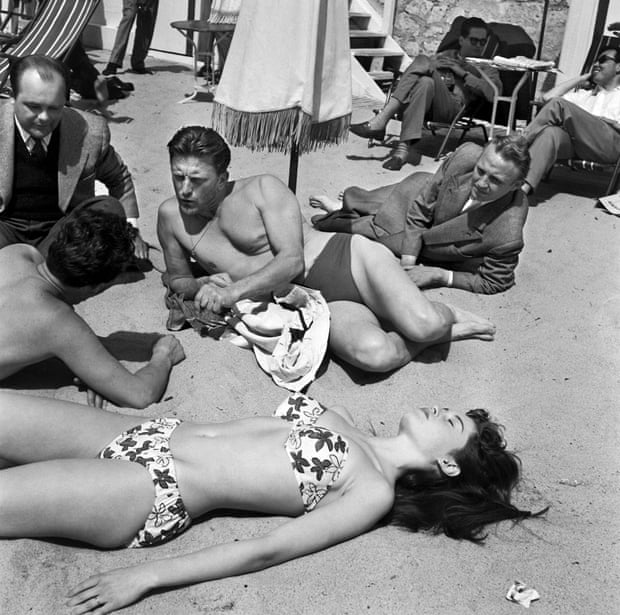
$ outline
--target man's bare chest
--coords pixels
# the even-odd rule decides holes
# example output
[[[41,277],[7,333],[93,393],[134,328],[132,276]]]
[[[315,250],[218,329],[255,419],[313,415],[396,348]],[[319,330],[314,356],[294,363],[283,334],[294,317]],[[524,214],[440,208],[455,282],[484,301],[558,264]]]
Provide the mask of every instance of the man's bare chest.
[[[235,224],[228,223],[222,224],[221,220],[215,219],[210,221],[198,232],[188,236],[186,247],[193,258],[197,260],[207,272],[212,273],[234,270],[240,262],[271,251],[264,231],[260,232],[242,223]]]

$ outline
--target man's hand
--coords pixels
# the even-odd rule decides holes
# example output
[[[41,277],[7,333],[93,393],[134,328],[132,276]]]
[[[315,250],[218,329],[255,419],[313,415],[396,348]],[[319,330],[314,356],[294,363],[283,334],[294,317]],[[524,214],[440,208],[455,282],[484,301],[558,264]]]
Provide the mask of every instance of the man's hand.
[[[579,76],[578,81],[576,87],[581,88],[590,88],[594,85],[591,79],[593,73],[589,72],[583,74]]]
[[[421,265],[417,265],[407,270],[408,276],[420,289],[444,286],[447,286],[449,271],[438,267],[429,267]]]
[[[464,78],[467,72],[462,66],[459,62],[451,58],[437,58],[437,62],[436,67],[439,69],[447,69],[451,71],[460,78]]]
[[[163,354],[169,358],[173,367],[185,359],[184,349],[178,339],[172,335],[164,335],[157,340],[153,347],[152,355],[154,358],[156,354]]]
[[[221,313],[226,309],[232,307],[234,303],[238,300],[237,294],[231,290],[230,286],[223,287],[218,285],[218,283],[209,281],[201,287],[195,295],[194,302],[196,309],[208,309],[217,313]]]
[[[148,259],[149,253],[149,247],[147,243],[143,240],[138,230],[134,239],[134,254],[137,259],[144,260]]]

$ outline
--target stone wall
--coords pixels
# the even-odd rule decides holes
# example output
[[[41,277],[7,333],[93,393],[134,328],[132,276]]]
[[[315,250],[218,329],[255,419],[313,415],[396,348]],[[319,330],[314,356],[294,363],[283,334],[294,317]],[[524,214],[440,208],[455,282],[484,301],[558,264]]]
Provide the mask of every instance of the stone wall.
[[[537,46],[539,38],[543,7],[543,0],[398,0],[394,29],[394,37],[411,57],[421,53],[432,54],[435,50],[454,18],[460,15],[468,17],[477,16],[487,21],[511,23],[522,26]],[[557,60],[561,49],[563,36],[570,0],[550,0],[541,59]]]

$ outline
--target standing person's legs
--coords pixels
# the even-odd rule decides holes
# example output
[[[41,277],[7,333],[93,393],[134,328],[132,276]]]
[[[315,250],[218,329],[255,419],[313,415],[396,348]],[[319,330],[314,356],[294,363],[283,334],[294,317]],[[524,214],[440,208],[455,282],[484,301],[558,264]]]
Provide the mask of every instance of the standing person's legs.
[[[122,66],[131,29],[133,25],[136,16],[138,0],[123,0],[122,18],[118,26],[112,51],[106,68],[103,72],[104,75],[115,73],[117,68]]]
[[[153,35],[158,8],[158,0],[151,0],[150,3],[137,13],[137,22],[131,61],[132,69],[137,72],[141,72],[145,71],[145,60],[150,47]]]

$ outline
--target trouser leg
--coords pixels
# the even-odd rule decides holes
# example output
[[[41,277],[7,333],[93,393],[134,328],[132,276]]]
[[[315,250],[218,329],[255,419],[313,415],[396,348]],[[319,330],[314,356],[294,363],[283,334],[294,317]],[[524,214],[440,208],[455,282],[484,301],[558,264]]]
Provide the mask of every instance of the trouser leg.
[[[575,153],[570,137],[563,129],[557,126],[548,126],[540,132],[529,148],[530,157],[531,157],[530,169],[524,181],[535,189],[553,166],[557,159],[568,158],[574,157]]]
[[[120,22],[118,26],[112,51],[108,62],[120,67],[122,65],[126,50],[130,32],[137,12],[137,0],[123,0],[123,14]]]
[[[402,121],[400,137],[401,141],[410,141],[420,139],[425,118],[431,107],[435,93],[435,83],[432,77],[424,76],[419,76],[406,101],[401,101],[405,106],[402,112]]]
[[[136,69],[140,69],[144,67],[144,63],[152,40],[158,8],[158,1],[156,0],[148,5],[149,7],[137,13],[137,22],[131,61],[132,68]]]
[[[620,132],[604,120],[561,98],[557,98],[548,102],[525,130],[525,136],[530,145],[531,169],[526,180],[532,187],[536,187],[541,179],[557,159],[575,157],[606,163],[616,163],[620,149]]]

